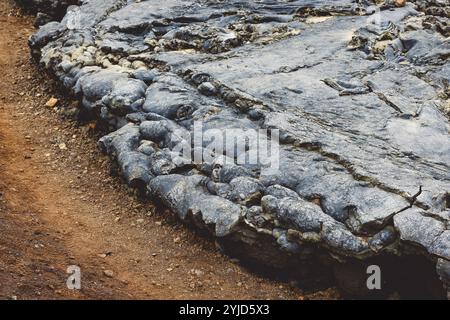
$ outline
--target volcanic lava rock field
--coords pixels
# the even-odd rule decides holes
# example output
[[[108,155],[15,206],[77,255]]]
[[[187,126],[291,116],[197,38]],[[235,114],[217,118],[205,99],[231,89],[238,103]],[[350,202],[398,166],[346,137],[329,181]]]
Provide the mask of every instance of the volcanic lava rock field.
[[[427,266],[417,276],[419,281],[440,280],[439,296],[446,297],[450,283],[450,87],[449,5],[447,1],[358,1],[344,0],[244,1],[178,0],[156,1],[91,0],[79,1],[16,1],[39,11],[37,24],[42,26],[29,40],[33,56],[48,72],[56,77],[68,93],[78,98],[84,115],[95,119],[106,132],[98,144],[118,165],[126,183],[170,209],[182,220],[213,235],[224,249],[244,260],[282,272],[286,270],[298,277],[318,281],[329,269],[347,290],[358,290],[347,284],[348,269],[361,273],[368,264],[379,264],[391,273],[394,288],[406,268],[414,268],[414,263]],[[205,138],[197,151],[211,155],[211,161],[198,163],[182,161],[178,145],[192,145],[188,138],[199,121],[204,134],[211,129],[239,134],[248,129],[279,133],[277,170],[268,170],[262,165],[236,164],[235,158],[244,157],[255,151],[250,143],[244,148],[214,154]]]

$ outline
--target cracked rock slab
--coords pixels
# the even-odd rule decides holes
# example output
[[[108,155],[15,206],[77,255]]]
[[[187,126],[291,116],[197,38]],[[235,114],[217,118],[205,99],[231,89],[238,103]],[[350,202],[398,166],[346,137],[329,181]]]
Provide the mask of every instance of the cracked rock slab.
[[[117,161],[126,181],[167,206],[181,218],[209,231],[219,239],[230,237],[247,244],[270,237],[274,245],[294,257],[321,255],[324,251],[331,260],[340,262],[350,259],[364,260],[385,254],[422,256],[439,264],[438,275],[447,280],[446,264],[450,259],[450,128],[448,108],[450,74],[448,29],[449,5],[441,1],[412,1],[401,7],[394,1],[238,1],[187,0],[153,1],[89,0],[68,8],[63,20],[44,25],[29,39],[33,54],[46,69],[57,77],[66,88],[80,99],[81,106],[111,131],[99,141],[104,151]],[[191,145],[189,134],[195,132],[198,120],[203,122],[202,134],[207,135],[210,130],[232,132],[237,139],[246,130],[279,131],[279,170],[269,172],[260,164],[238,163],[234,160],[251,155],[255,150],[250,142],[243,148],[227,148],[223,154],[215,154],[208,146],[211,142],[206,135],[200,147],[192,152],[210,156],[210,162],[188,162],[177,147]],[[254,245],[252,255],[257,255],[262,246]]]

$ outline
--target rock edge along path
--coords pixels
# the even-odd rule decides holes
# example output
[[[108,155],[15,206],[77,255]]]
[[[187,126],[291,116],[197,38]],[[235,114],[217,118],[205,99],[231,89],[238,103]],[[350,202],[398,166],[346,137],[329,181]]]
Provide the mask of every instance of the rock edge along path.
[[[28,37],[33,32],[32,17],[21,15],[11,1],[0,1],[0,66],[2,71],[0,85],[0,299],[232,299],[284,299],[333,298],[338,296],[334,289],[307,295],[283,282],[271,281],[251,273],[225,257],[216,249],[213,242],[205,240],[185,228],[172,216],[154,208],[153,204],[138,201],[120,180],[110,176],[109,159],[101,154],[97,147],[94,133],[86,124],[69,121],[67,112],[70,108],[53,108],[44,106],[51,97],[59,98],[58,106],[69,106],[55,90],[55,83],[31,61],[27,44]],[[69,291],[66,286],[67,275],[66,270],[69,265],[81,266],[81,291]]]
[[[43,26],[30,40],[33,55],[81,101],[84,109],[98,118],[112,132],[100,140],[101,149],[117,161],[127,182],[161,201],[181,218],[209,231],[228,249],[238,242],[241,256],[281,269],[292,263],[306,274],[320,263],[326,265],[382,257],[424,256],[437,266],[426,275],[440,277],[446,287],[449,279],[450,242],[449,217],[450,195],[449,83],[450,75],[448,31],[449,6],[442,1],[415,1],[399,7],[395,1],[292,1],[288,3],[273,1],[189,1],[173,0],[164,2],[148,1],[91,0],[69,8],[61,22],[51,22]],[[174,147],[180,144],[180,136],[193,130],[195,121],[202,121],[206,129],[280,129],[280,171],[267,175],[261,167],[232,165],[221,157],[206,165],[187,165],[173,160]]]

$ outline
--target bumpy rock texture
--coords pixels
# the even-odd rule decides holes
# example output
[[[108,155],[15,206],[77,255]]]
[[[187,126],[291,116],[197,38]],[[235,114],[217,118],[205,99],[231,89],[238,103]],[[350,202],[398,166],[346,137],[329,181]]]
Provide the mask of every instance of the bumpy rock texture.
[[[173,0],[157,1],[90,0],[69,8],[62,21],[45,24],[30,40],[33,55],[82,101],[82,107],[107,126],[111,132],[100,140],[101,147],[117,161],[127,182],[161,201],[181,218],[209,231],[224,242],[239,243],[248,255],[276,268],[284,259],[274,259],[272,251],[284,252],[301,268],[316,261],[331,264],[335,261],[363,260],[382,255],[396,256],[421,255],[435,262],[437,274],[445,285],[450,285],[450,161],[449,84],[450,78],[449,5],[447,1],[433,0],[408,2],[403,6],[397,1],[306,0],[280,1],[265,0],[255,1]],[[234,164],[224,160],[228,154],[217,156],[208,163],[191,163],[181,161],[176,147],[183,143],[192,144],[183,137],[194,130],[194,121],[203,121],[203,130],[280,129],[279,171],[268,172],[259,166]],[[236,158],[253,150],[249,147],[236,150]]]

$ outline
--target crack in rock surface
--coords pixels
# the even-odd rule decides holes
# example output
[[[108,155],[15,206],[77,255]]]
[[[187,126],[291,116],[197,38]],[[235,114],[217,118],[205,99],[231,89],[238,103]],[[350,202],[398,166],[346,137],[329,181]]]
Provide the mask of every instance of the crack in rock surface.
[[[301,260],[326,251],[329,260],[366,259],[386,253],[397,255],[420,254],[437,263],[437,274],[448,287],[450,252],[450,87],[449,5],[444,0],[412,1],[401,7],[394,1],[274,1],[270,0],[254,1],[174,0],[159,1],[90,0],[69,6],[61,21],[52,21],[42,26],[29,40],[34,57],[81,101],[81,106],[108,127],[109,133],[99,140],[100,147],[117,162],[127,183],[147,192],[170,208],[182,219],[210,232],[219,239],[231,238],[254,245],[260,238],[269,239],[282,251]],[[239,134],[246,130],[279,131],[279,170],[269,172],[261,165],[237,164],[234,158],[244,157],[255,151],[254,146],[226,149],[224,154],[212,154],[210,162],[190,163],[179,154],[179,144],[192,145],[188,137],[200,120],[204,135],[210,129]],[[204,140],[200,152],[212,152]],[[67,3],[54,0],[55,7]],[[255,244],[254,251],[265,250]]]

